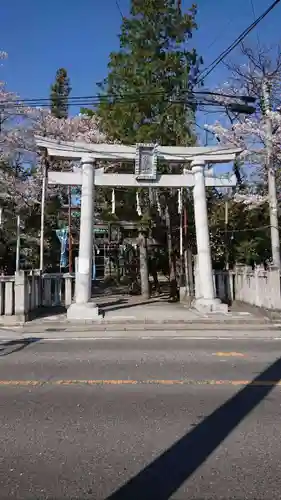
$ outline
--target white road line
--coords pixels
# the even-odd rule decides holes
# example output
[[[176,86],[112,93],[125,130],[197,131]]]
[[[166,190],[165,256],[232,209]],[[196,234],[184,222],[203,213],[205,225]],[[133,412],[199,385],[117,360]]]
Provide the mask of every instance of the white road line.
[[[192,340],[203,341],[251,341],[251,340],[264,342],[271,341],[280,341],[281,337],[266,337],[268,338],[260,337],[219,337],[215,336],[205,337],[194,336],[186,337],[121,337],[61,337],[52,338],[44,337],[39,337],[26,335],[22,337],[18,338],[12,338],[10,337],[6,338],[0,337],[0,344],[11,341],[22,341],[27,340],[30,338],[36,339],[32,342],[34,343],[43,341],[45,342],[80,341],[137,341],[142,340],[159,341],[188,341]]]

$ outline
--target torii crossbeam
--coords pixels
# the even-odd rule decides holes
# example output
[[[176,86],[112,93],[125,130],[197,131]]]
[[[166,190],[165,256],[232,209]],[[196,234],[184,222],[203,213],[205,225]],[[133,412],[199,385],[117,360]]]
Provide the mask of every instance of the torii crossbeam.
[[[46,148],[49,156],[75,160],[80,160],[82,166],[81,171],[71,172],[48,171],[48,182],[52,184],[81,186],[81,209],[78,272],[76,273],[75,294],[75,302],[68,308],[67,315],[70,320],[98,320],[98,307],[91,300],[91,282],[93,243],[92,231],[94,207],[94,186],[123,187],[141,187],[158,188],[171,187],[178,188],[193,187],[196,236],[201,297],[196,299],[195,305],[199,310],[227,312],[227,306],[215,297],[208,225],[208,220],[206,196],[206,186],[227,187],[232,187],[236,185],[236,177],[217,177],[205,168],[205,164],[226,163],[234,161],[241,149],[230,146],[182,147],[161,146],[152,144],[123,145],[115,144],[89,144],[82,142],[66,142],[47,139],[43,137],[36,137],[37,147]],[[104,173],[103,169],[94,168],[96,160],[135,162],[135,173],[128,174]],[[187,165],[191,170],[185,167],[182,174],[157,174],[157,161]]]

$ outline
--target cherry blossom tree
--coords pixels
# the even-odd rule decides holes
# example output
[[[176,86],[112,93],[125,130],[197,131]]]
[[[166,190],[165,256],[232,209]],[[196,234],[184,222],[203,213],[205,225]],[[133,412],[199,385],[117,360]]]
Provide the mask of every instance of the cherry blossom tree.
[[[241,50],[246,62],[239,65],[232,63],[227,64],[230,71],[230,79],[217,92],[222,95],[217,97],[217,101],[225,103],[227,120],[223,117],[212,125],[206,125],[206,129],[213,133],[221,144],[229,143],[239,147],[243,150],[241,158],[244,164],[243,172],[248,182],[244,188],[244,194],[236,198],[241,202],[246,204],[249,208],[257,206],[267,201],[267,194],[260,192],[262,187],[266,188],[265,178],[266,174],[266,138],[267,134],[266,117],[270,116],[272,127],[272,162],[277,174],[281,163],[281,125],[280,104],[281,58],[279,49],[273,58],[269,50],[260,48],[256,51],[242,45]],[[256,112],[250,116],[236,115],[227,108],[232,99],[242,95],[256,97]],[[269,106],[272,110],[265,114],[264,86],[267,86],[270,96]],[[227,94],[230,98],[225,97]]]
[[[28,199],[31,194],[32,186],[29,181],[29,172],[26,163],[26,156],[29,152],[30,148],[31,131],[28,125],[30,114],[33,112],[27,107],[22,105],[17,94],[8,90],[4,81],[0,81],[0,167],[1,171],[0,190],[0,199],[4,204],[12,199],[15,205],[20,205],[28,192]],[[0,57],[2,60],[7,58],[6,52],[0,52]]]
[[[98,121],[94,114],[90,117],[82,114],[73,117],[59,119],[53,116],[49,110],[29,108],[22,102],[17,94],[8,90],[5,83],[0,80],[0,157],[1,179],[0,199],[4,202],[8,200],[13,200],[13,204],[20,210],[24,207],[40,200],[41,192],[41,156],[37,150],[34,138],[35,135],[42,135],[61,140],[78,140],[95,143],[105,141],[104,135],[100,133]],[[5,52],[0,52],[0,57],[3,61],[7,56]]]
[[[272,50],[263,49],[259,46],[253,49],[242,46],[242,56],[246,64],[241,64],[241,57],[238,65],[232,62],[227,64],[230,74],[229,80],[220,88],[215,90],[219,93],[217,100],[225,105],[225,113],[212,125],[206,125],[206,129],[215,135],[220,144],[231,144],[240,147],[243,151],[237,167],[241,182],[231,202],[230,221],[228,226],[232,231],[228,244],[237,258],[244,262],[249,260],[249,255],[252,263],[272,258],[272,228],[275,236],[278,229],[278,223],[273,224],[270,216],[272,212],[271,206],[272,200],[268,194],[268,179],[274,175],[278,191],[281,185],[280,167],[281,161],[280,155],[281,149],[280,83],[281,79],[281,59],[279,47],[274,56]],[[250,116],[235,113],[229,104],[233,101],[243,102],[242,96],[250,96],[255,98],[255,112]],[[218,224],[223,224],[224,217],[218,210],[214,210],[214,218]],[[268,146],[270,140],[271,146],[271,167],[268,172]],[[272,131],[270,136],[267,122],[269,117]],[[243,228],[239,226],[241,217]],[[255,247],[254,255],[251,253]]]
[[[42,180],[42,152],[36,148],[35,137],[37,135],[46,136],[52,139],[58,139],[64,141],[84,141],[88,143],[99,143],[105,141],[105,136],[100,131],[99,126],[99,122],[95,115],[90,117],[82,114],[76,116],[65,118],[57,118],[49,110],[37,108],[33,113],[32,120],[32,134],[30,146],[30,151],[33,155],[33,161],[36,161],[36,166],[33,175],[33,181],[37,186],[37,192],[40,199],[41,193],[40,188]],[[76,164],[72,162],[59,160],[59,168],[72,169]],[[60,188],[49,188],[50,193],[59,192]],[[56,160],[52,158],[52,168],[56,168]]]
[[[93,116],[80,115],[69,118],[56,119],[50,111],[45,109],[29,108],[20,98],[17,94],[8,90],[5,82],[0,81],[0,208],[3,208],[2,238],[3,244],[0,251],[0,258],[4,254],[8,260],[14,250],[15,226],[15,216],[18,212],[26,228],[23,235],[25,239],[24,250],[38,254],[31,249],[38,244],[40,220],[40,207],[42,188],[42,153],[36,148],[35,135],[42,135],[63,140],[78,140],[94,143],[104,141],[104,135],[100,133],[98,120]],[[55,227],[57,223],[57,215],[59,208],[58,200],[59,188],[51,187],[48,191],[47,211],[51,215],[47,217],[47,223]],[[2,60],[8,57],[6,53],[0,51],[0,56]],[[71,168],[68,161],[66,168]]]
[[[72,117],[64,118],[56,118],[49,110],[43,109],[38,109],[37,108],[33,128],[35,136],[36,135],[48,136],[50,138],[68,141],[83,141],[89,143],[100,143],[106,141],[105,135],[100,131],[98,118],[94,115],[90,116],[84,114],[80,114]]]

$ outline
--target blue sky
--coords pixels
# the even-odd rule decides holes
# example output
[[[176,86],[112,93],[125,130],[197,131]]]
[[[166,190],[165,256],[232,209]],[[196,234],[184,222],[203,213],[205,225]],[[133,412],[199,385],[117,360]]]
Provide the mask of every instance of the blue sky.
[[[9,58],[0,69],[0,78],[6,81],[10,90],[16,91],[24,98],[33,98],[48,97],[50,84],[54,79],[57,68],[64,67],[68,69],[73,90],[71,95],[91,95],[96,93],[96,82],[106,77],[109,52],[118,49],[118,34],[120,29],[121,19],[115,0],[50,0],[1,0],[0,10],[1,26],[0,49],[8,52]],[[191,43],[203,57],[206,65],[231,43],[239,33],[253,21],[253,13],[250,0],[198,0],[198,22],[199,28]],[[257,31],[262,43],[276,44],[280,39],[281,3],[257,29],[248,37],[248,41],[256,42]],[[222,63],[205,82],[209,88],[225,81],[226,71]],[[272,2],[272,0],[253,0],[256,16],[261,14]],[[125,16],[129,11],[129,0],[119,0],[120,8]],[[183,7],[191,6],[192,0],[183,0]],[[200,123],[214,118],[199,116]]]

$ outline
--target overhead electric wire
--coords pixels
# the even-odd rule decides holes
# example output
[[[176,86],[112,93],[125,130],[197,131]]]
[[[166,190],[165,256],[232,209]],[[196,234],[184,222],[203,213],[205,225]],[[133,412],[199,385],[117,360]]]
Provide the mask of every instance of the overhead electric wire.
[[[167,103],[168,107],[175,105],[184,105],[188,107],[192,108],[196,107],[196,110],[200,110],[204,109],[209,108],[213,110],[212,112],[217,112],[223,108],[224,109],[228,107],[223,103],[214,102],[196,101],[191,102],[183,100],[174,100],[166,99],[162,102]],[[14,115],[20,114],[18,115],[23,115],[25,110],[25,105],[16,104],[18,105],[10,105],[6,108]],[[90,103],[73,102],[69,105],[73,107],[77,107],[81,108],[90,106]],[[50,106],[47,102],[39,106],[32,104],[28,108],[39,109],[50,108]],[[128,101],[124,101],[120,100],[120,101],[116,103],[120,106],[123,106],[127,104],[136,104],[139,102],[136,100]],[[11,108],[15,108],[15,113],[11,112]],[[22,109],[22,112],[17,113],[17,107],[19,111]]]
[[[115,0],[116,6],[118,10],[122,20],[124,19],[124,18],[120,5],[118,0]]]
[[[224,35],[226,31],[229,27],[235,20],[235,19],[236,18],[232,17],[225,26],[223,31],[219,33],[219,35],[214,38],[212,42],[208,45],[207,46],[204,50],[205,53],[208,52],[211,47]]]
[[[226,49],[211,63],[204,69],[199,73],[196,84],[198,85],[200,83],[218,66],[229,53],[233,51],[254,28],[280,3],[280,0],[275,0],[259,17],[234,40],[230,46]]]
[[[250,2],[252,10],[254,21],[256,21],[256,14],[253,0],[250,0]],[[260,40],[258,30],[257,30],[256,34],[258,46],[258,47],[260,51],[261,43],[260,45]]]
[[[92,95],[79,96],[59,97],[57,101],[67,101],[69,105],[76,102],[81,104],[86,103],[88,105],[95,104],[112,99],[114,103],[117,101],[132,102],[130,101],[139,102],[143,96],[143,98],[148,97],[174,97],[171,92],[159,91],[153,92],[145,92],[131,93],[120,95],[116,94]],[[194,97],[194,98],[203,96],[204,98],[210,96],[244,100],[249,98],[243,95],[241,96],[230,94],[226,94],[204,90],[205,91],[189,91],[182,89],[175,97],[179,98],[182,95],[189,94],[189,98]],[[18,104],[35,105],[50,105],[52,101],[50,97],[46,98],[26,98],[1,101],[0,98],[0,105]]]

